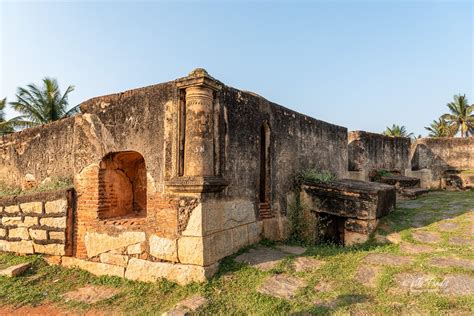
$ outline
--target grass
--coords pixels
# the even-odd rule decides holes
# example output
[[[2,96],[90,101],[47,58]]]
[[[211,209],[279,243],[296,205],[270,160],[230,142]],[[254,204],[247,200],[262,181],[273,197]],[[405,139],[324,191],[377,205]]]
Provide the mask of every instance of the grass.
[[[467,259],[474,259],[474,252],[466,246],[453,246],[448,243],[449,237],[456,236],[466,237],[473,223],[468,211],[474,208],[474,191],[462,192],[433,192],[416,200],[399,203],[397,210],[382,220],[378,234],[400,233],[403,241],[416,243],[411,235],[414,230],[439,231],[439,223],[444,220],[452,221],[460,225],[457,231],[441,233],[442,241],[434,247],[440,250],[432,253],[412,255],[415,259],[412,264],[400,267],[384,267],[374,289],[354,281],[354,273],[368,253],[388,253],[396,255],[404,255],[396,244],[377,244],[374,240],[362,245],[347,248],[330,245],[310,246],[304,255],[326,261],[321,268],[312,272],[296,273],[291,267],[292,255],[272,271],[264,272],[233,260],[237,254],[222,260],[218,274],[206,283],[180,286],[165,280],[155,283],[136,282],[114,277],[95,277],[84,271],[47,265],[40,256],[17,256],[10,254],[0,254],[0,266],[14,264],[27,261],[32,263],[32,269],[22,276],[15,278],[0,277],[0,305],[29,306],[50,303],[71,312],[83,313],[89,310],[102,312],[106,311],[130,314],[156,314],[169,310],[179,301],[195,293],[201,294],[209,300],[209,304],[197,313],[202,315],[217,314],[253,314],[264,315],[295,314],[342,315],[353,313],[394,315],[405,314],[471,314],[474,309],[474,296],[447,296],[433,292],[409,294],[396,290],[393,277],[402,272],[421,272],[431,274],[439,281],[448,273],[474,276],[474,271],[462,268],[440,268],[431,266],[427,263],[434,257],[454,256]],[[291,300],[283,300],[258,293],[256,289],[268,275],[285,272],[303,279],[309,284]],[[63,301],[62,294],[87,284],[103,285],[119,289],[121,293],[110,299],[91,305]],[[331,282],[333,288],[326,292],[317,292],[314,287],[321,282]],[[274,247],[276,243],[264,241],[265,246]],[[413,223],[417,223],[421,227],[415,228]]]
[[[55,178],[50,180],[52,181],[42,183],[36,187],[30,189],[24,190],[21,187],[8,185],[3,182],[0,182],[0,197],[7,196],[13,196],[30,194],[57,190],[72,187],[73,185],[72,179],[68,178]]]

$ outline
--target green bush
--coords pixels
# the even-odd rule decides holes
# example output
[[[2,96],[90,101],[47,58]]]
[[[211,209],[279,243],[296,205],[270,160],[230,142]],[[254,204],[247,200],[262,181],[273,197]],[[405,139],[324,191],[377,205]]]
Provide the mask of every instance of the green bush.
[[[21,187],[17,186],[8,185],[4,182],[0,182],[0,196],[12,196],[23,195],[41,192],[53,191],[61,189],[68,188],[73,186],[73,182],[71,178],[65,178],[60,177],[54,178],[51,181],[42,183],[36,187],[24,191]]]

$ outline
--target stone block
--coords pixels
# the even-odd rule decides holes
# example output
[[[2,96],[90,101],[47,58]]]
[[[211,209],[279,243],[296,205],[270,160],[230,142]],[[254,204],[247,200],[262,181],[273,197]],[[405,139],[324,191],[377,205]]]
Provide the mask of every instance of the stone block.
[[[31,237],[29,237],[28,228],[24,227],[18,227],[20,228],[9,229],[9,237],[12,238],[20,238],[23,240],[27,240]]]
[[[346,230],[359,233],[366,234],[371,234],[376,228],[379,220],[377,219],[367,220],[363,220],[350,218],[345,221],[344,225]]]
[[[5,212],[8,213],[12,214],[17,213],[21,212],[20,211],[19,205],[13,205],[9,206],[6,206],[4,209]]]
[[[38,225],[39,224],[39,220],[38,217],[25,216],[22,224],[19,224],[19,226],[25,227],[29,227]]]
[[[20,254],[32,254],[34,253],[33,242],[31,241],[20,241],[18,242],[6,242],[5,251],[14,252]]]
[[[40,225],[43,226],[51,227],[56,228],[62,228],[62,229],[66,228],[67,222],[66,217],[53,217],[49,218],[41,218],[40,221]]]
[[[45,254],[62,256],[65,255],[65,245],[63,244],[44,244],[46,245],[39,244],[33,243],[35,253],[40,253]]]
[[[125,267],[127,266],[128,260],[129,259],[127,256],[115,254],[107,253],[104,253],[100,254],[100,261],[103,263],[115,265]]]
[[[204,267],[215,263],[221,259],[232,254],[234,252],[232,240],[232,230],[225,230],[220,232],[204,237]]]
[[[218,264],[212,265],[207,267],[161,262],[154,262],[133,258],[131,258],[127,267],[125,275],[126,278],[132,280],[137,280],[147,282],[154,282],[161,278],[165,278],[181,285],[185,285],[192,282],[204,282],[214,274],[217,272]]]
[[[79,259],[72,257],[66,257],[66,256],[62,258],[62,262],[61,264],[65,267],[73,268],[74,267],[85,270],[95,275],[100,276],[105,275],[109,276],[113,276],[124,277],[125,273],[125,268],[119,266],[102,263],[93,262]]]
[[[364,243],[368,241],[369,237],[369,235],[364,233],[359,233],[351,231],[345,230],[344,231],[344,245],[347,246]]]
[[[241,248],[249,244],[249,239],[247,227],[249,225],[244,225],[242,226],[236,227],[232,229],[231,228],[232,239],[231,237],[232,242],[232,246],[233,252],[236,252]]]
[[[263,229],[263,237],[271,240],[279,240],[279,238],[278,223],[277,218],[268,218],[270,219],[265,219],[262,221]]]
[[[0,237],[6,237],[7,231],[6,233],[6,229],[0,228]]]
[[[144,243],[136,243],[138,244],[131,245],[127,247],[127,254],[132,255],[138,255],[144,252],[145,248],[145,247]]]
[[[247,225],[247,227],[249,238],[249,244],[253,244],[258,242],[261,240],[261,236],[263,229],[263,223],[260,221],[252,223],[251,223]]]
[[[200,203],[199,205],[192,210],[189,216],[188,222],[185,229],[182,233],[183,236],[202,236],[203,234],[203,213],[202,204]]]
[[[10,243],[5,240],[1,240],[0,238],[0,251],[4,251],[4,252],[8,251],[8,244],[8,243]]]
[[[405,171],[405,175],[410,177],[414,177],[420,179],[420,187],[428,189],[432,187],[432,183],[433,175],[431,169],[424,169],[416,170],[406,169]]]
[[[62,257],[60,256],[45,256],[44,259],[48,264],[49,265],[60,265],[62,260]]]
[[[51,231],[49,233],[49,239],[56,240],[65,241],[65,232],[61,232]]]
[[[45,203],[45,212],[46,214],[65,213],[67,212],[68,204],[68,203],[67,199],[59,199],[61,200],[57,200],[48,202]]]
[[[20,275],[32,266],[31,265],[30,263],[22,263],[20,264],[19,264],[0,270],[0,276],[15,277]]]
[[[18,216],[14,216],[16,217],[2,217],[2,224],[6,226],[10,226],[17,225],[19,226],[23,224],[22,218]]]
[[[369,179],[367,171],[349,171],[349,178],[353,180],[365,181],[369,181]]]
[[[184,236],[178,239],[178,257],[180,262],[183,263],[194,264],[204,266],[204,248],[203,237],[188,237]]]
[[[256,221],[255,212],[255,208],[252,202],[245,200],[239,200],[235,201],[229,202],[224,203],[224,207],[219,210],[223,211],[224,217],[224,221],[222,229],[227,229],[242,225],[251,223]]]
[[[43,210],[42,209],[42,202],[31,202],[27,203],[24,203],[20,204],[20,207],[23,213],[27,213],[42,214]]]
[[[48,239],[47,232],[46,230],[36,229],[29,229],[29,233],[31,238],[35,240],[44,240]]]
[[[84,241],[88,257],[93,257],[106,252],[117,249],[122,248],[139,243],[146,241],[146,237],[145,232],[124,232],[117,235],[113,236],[103,233],[87,232],[84,237]]]
[[[149,240],[150,254],[156,258],[168,261],[177,262],[177,240],[173,239],[162,238],[155,235],[152,235]]]

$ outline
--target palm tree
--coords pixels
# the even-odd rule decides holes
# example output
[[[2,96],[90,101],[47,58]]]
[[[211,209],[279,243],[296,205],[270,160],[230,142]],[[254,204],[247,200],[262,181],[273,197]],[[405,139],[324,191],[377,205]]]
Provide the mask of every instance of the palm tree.
[[[34,84],[29,84],[26,88],[18,87],[16,97],[18,101],[10,103],[14,109],[22,114],[20,118],[16,121],[15,126],[20,128],[33,126],[52,122],[71,115],[71,113],[67,111],[68,103],[68,94],[74,90],[74,86],[70,85],[62,96],[56,79],[46,77],[42,81],[44,86],[40,87]]]
[[[429,127],[425,127],[425,129],[429,131],[429,137],[452,137],[457,133],[456,129],[454,125],[450,124],[442,117],[440,117],[437,121],[435,120],[431,123]]]
[[[474,128],[474,104],[469,106],[468,100],[465,95],[454,95],[454,101],[447,104],[448,107],[451,113],[445,114],[441,117],[449,123],[453,125],[456,134],[459,130],[462,137],[467,137],[469,133],[473,134]]]
[[[0,135],[2,135],[10,133],[14,131],[14,130],[10,122],[5,120],[5,115],[4,110],[7,102],[5,97],[4,99],[0,100]]]
[[[383,133],[383,135],[384,135],[392,137],[412,137],[413,135],[413,133],[408,133],[405,126],[400,126],[395,124],[394,123],[390,129],[390,127],[386,127],[386,129]]]

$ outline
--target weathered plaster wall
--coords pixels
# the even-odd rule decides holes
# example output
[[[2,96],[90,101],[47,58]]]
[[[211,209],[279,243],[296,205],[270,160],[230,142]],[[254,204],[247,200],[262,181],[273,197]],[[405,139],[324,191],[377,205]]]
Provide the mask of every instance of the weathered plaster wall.
[[[445,171],[450,170],[455,170],[459,171],[466,170],[470,170],[474,169],[474,137],[470,137],[468,138],[426,138],[418,139],[413,145],[411,149],[411,166],[412,170],[431,169],[432,177],[433,182],[439,181]]]
[[[349,171],[362,171],[368,173],[373,170],[384,170],[404,172],[409,165],[410,138],[390,137],[379,134],[362,131],[354,131],[349,133],[348,139],[349,143],[348,147],[349,167]]]

